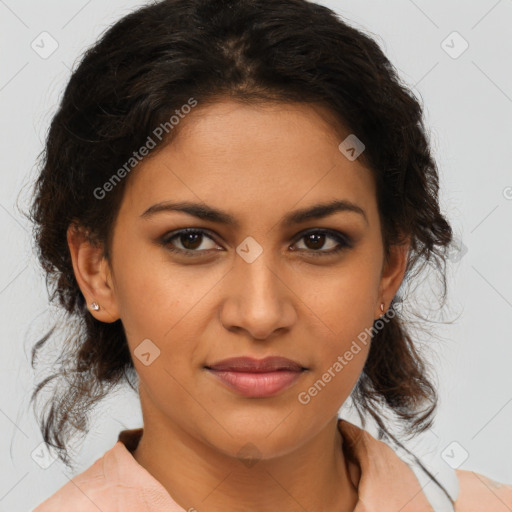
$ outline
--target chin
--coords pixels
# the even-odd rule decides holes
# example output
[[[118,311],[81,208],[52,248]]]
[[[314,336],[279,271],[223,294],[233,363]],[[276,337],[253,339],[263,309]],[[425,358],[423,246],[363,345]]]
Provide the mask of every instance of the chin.
[[[283,421],[287,414],[281,416],[277,421],[259,422],[257,417],[235,422],[221,422],[225,429],[230,434],[223,435],[215,440],[209,439],[210,443],[229,456],[241,459],[250,458],[261,460],[276,458],[292,452],[306,441],[298,436],[297,422],[291,422]]]

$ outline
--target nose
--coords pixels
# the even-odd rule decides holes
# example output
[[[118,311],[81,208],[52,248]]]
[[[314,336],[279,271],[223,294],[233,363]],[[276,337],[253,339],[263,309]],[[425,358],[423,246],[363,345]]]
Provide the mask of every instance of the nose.
[[[277,333],[290,329],[297,319],[297,314],[294,302],[296,296],[287,282],[287,272],[268,257],[265,250],[255,261],[249,263],[237,255],[234,265],[228,277],[224,282],[224,298],[221,308],[220,316],[223,326],[228,330],[234,332],[243,330],[254,339],[265,340]]]

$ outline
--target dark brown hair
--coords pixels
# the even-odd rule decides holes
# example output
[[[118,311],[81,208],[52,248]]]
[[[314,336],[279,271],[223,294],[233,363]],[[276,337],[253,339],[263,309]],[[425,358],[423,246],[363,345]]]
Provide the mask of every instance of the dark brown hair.
[[[334,116],[367,146],[360,158],[374,173],[385,251],[408,236],[412,239],[405,279],[410,280],[428,266],[440,274],[446,295],[446,251],[452,239],[451,227],[441,213],[438,201],[438,175],[423,123],[421,106],[373,39],[345,22],[328,8],[303,0],[163,0],[141,8],[117,22],[87,51],[72,74],[51,124],[42,155],[31,213],[39,257],[45,271],[51,301],[57,300],[77,329],[70,330],[53,373],[37,385],[31,400],[52,383],[53,393],[38,417],[45,442],[56,448],[62,461],[69,465],[66,443],[75,433],[86,432],[91,408],[116,385],[126,381],[135,389],[136,376],[121,321],[102,323],[90,314],[74,275],[65,233],[71,224],[83,227],[93,241],[103,245],[105,257],[109,257],[112,229],[129,175],[101,199],[93,192],[104,185],[162,123],[193,97],[200,105],[226,97],[248,103],[261,101],[298,102],[325,105]],[[383,418],[392,411],[412,433],[429,428],[438,399],[427,370],[398,307],[394,316],[374,335],[367,362],[351,396],[361,416],[374,418],[382,434],[393,438]],[[53,332],[53,328],[33,347],[31,364]],[[165,135],[153,153],[170,141],[179,127]],[[396,296],[389,308],[395,308],[399,300]]]

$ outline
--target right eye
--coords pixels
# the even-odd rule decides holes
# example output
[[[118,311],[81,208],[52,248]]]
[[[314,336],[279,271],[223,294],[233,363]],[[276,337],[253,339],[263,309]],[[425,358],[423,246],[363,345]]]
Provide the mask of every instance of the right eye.
[[[209,250],[213,248],[206,248],[200,249],[203,244],[203,239],[207,237],[210,241],[214,242],[213,238],[207,235],[205,230],[194,228],[188,228],[170,234],[171,236],[167,235],[161,240],[161,244],[169,250],[173,252],[177,252],[189,256],[196,256]],[[175,239],[183,247],[177,247],[174,243]]]

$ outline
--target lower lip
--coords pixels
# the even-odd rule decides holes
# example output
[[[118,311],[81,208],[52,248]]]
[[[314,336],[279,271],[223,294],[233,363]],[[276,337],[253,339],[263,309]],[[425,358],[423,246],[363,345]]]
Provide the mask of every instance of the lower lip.
[[[209,372],[216,376],[223,383],[243,396],[254,397],[268,397],[276,394],[289,387],[300,378],[302,371],[291,371],[283,370],[260,373],[256,373],[229,371],[221,371],[209,369]]]

